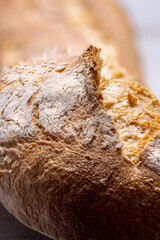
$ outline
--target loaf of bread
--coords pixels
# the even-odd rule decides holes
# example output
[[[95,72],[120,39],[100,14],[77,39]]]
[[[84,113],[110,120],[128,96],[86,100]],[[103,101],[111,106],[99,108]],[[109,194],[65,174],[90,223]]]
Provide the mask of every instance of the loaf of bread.
[[[160,203],[159,199],[160,191],[160,102],[143,86],[133,79],[142,83],[142,79],[132,41],[132,35],[125,18],[118,6],[110,0],[51,0],[13,0],[4,1],[0,0],[0,12],[1,18],[0,35],[1,64],[14,67],[5,67],[0,76],[0,201],[19,221],[33,229],[55,240],[134,240],[151,239],[160,240]],[[89,46],[93,44],[98,47]]]
[[[1,74],[0,83],[0,193],[0,201],[14,216],[27,226],[46,235],[55,240],[107,240],[118,240],[122,239],[135,240],[158,240],[160,236],[160,120],[160,104],[156,97],[138,82],[134,82],[130,76],[119,66],[114,62],[103,60],[103,53],[95,47],[91,46],[78,57],[32,59],[11,68],[5,68]]]
[[[89,0],[38,0],[8,0],[6,1],[0,0],[0,10],[1,22],[0,26],[1,50],[2,63],[5,65],[13,65],[26,58],[45,55],[50,56],[60,55],[69,52],[69,55],[79,56],[90,44],[102,47],[105,52],[105,55],[113,58],[113,59],[117,58],[121,65],[125,67],[130,74],[132,74],[134,79],[138,81],[142,81],[142,77],[139,68],[133,45],[131,32],[123,13],[117,5],[110,0],[101,0],[97,1]]]

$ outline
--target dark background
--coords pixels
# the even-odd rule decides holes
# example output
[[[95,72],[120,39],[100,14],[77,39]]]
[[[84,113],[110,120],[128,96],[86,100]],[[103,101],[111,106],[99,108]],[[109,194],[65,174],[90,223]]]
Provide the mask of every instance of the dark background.
[[[37,232],[32,230],[25,226],[21,223],[13,216],[0,204],[0,240],[50,240],[50,239]]]

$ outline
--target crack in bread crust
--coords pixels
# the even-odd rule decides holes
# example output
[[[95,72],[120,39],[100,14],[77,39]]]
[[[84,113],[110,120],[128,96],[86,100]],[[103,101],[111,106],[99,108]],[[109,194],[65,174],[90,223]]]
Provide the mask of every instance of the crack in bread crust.
[[[121,140],[123,144],[122,152],[123,156],[135,163],[139,162],[141,153],[147,144],[153,140],[155,136],[160,130],[160,104],[157,98],[152,94],[143,86],[137,82],[133,81],[130,77],[120,66],[116,65],[116,74],[115,71],[115,67],[106,63],[104,72],[102,68],[102,75],[99,87],[103,99],[102,102],[107,113],[111,116],[117,131]]]

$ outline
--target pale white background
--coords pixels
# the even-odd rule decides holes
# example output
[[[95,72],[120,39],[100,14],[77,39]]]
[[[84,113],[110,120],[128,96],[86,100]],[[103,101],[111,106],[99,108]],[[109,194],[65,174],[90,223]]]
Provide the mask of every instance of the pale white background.
[[[137,49],[140,57],[141,67],[145,81],[150,90],[155,93],[160,100],[160,0],[115,0],[122,5],[134,29]]]

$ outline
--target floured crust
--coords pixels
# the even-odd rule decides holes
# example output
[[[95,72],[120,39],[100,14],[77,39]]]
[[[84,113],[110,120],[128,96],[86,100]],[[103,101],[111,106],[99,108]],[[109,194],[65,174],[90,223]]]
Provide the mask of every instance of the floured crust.
[[[152,142],[147,145],[144,152],[140,155],[141,159],[142,163],[146,165],[148,167],[153,171],[159,175],[160,175],[160,133],[156,135]]]
[[[99,50],[91,46],[79,57],[57,60],[52,59],[44,60],[33,60],[6,70],[2,73],[0,84],[0,110],[1,114],[0,125],[0,200],[7,209],[26,225],[54,239],[71,239],[84,240],[93,239],[97,240],[116,239],[158,239],[160,232],[159,225],[160,221],[159,210],[160,212],[159,191],[160,183],[158,174],[154,169],[150,170],[146,163],[147,159],[136,164],[132,161],[127,161],[123,152],[123,142],[117,126],[111,113],[111,109],[107,109],[104,103],[104,95],[101,88],[103,63],[99,55]],[[108,74],[104,77],[113,76],[112,71],[108,66]],[[150,138],[150,150],[155,146]],[[128,83],[125,75],[124,82]],[[121,83],[121,79],[115,81]],[[109,79],[112,84],[113,79]],[[143,107],[139,104],[139,109]],[[148,155],[148,161],[155,161],[149,159]]]

